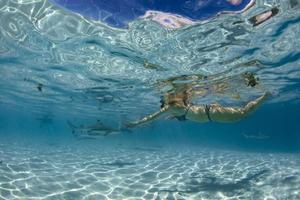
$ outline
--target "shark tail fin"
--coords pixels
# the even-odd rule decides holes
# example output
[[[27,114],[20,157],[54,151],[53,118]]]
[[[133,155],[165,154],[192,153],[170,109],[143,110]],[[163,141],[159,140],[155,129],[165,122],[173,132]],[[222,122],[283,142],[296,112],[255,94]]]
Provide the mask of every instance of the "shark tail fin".
[[[75,135],[77,135],[74,133],[76,133],[75,129],[78,128],[68,120],[67,122],[69,126],[72,130],[72,134]]]
[[[68,120],[67,122],[70,128],[74,129],[77,128],[77,127]]]

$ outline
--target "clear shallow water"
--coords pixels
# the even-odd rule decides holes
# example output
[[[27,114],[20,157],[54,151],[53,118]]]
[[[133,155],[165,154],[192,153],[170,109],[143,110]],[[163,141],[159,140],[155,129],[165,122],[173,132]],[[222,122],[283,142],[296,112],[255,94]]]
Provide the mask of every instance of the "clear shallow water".
[[[83,199],[184,199],[234,199],[299,199],[299,154],[300,144],[298,120],[299,116],[299,36],[300,1],[256,1],[256,5],[244,13],[222,15],[208,22],[175,30],[169,30],[150,20],[138,20],[130,23],[128,29],[117,29],[82,17],[59,8],[47,1],[15,1],[0,1],[0,112],[0,198],[7,199]],[[187,83],[196,88],[205,88],[206,94],[192,100],[200,104],[217,101],[227,105],[241,105],[269,90],[273,95],[257,112],[240,122],[232,124],[199,124],[166,120],[160,120],[146,126],[111,136],[92,139],[74,137],[66,121],[79,125],[92,124],[99,120],[111,127],[120,128],[124,122],[138,119],[159,109],[161,94]],[[268,9],[276,5],[280,10],[279,14],[257,27],[253,27],[247,20],[254,15]],[[259,85],[254,88],[247,87],[241,74],[247,71],[254,72],[259,78]],[[227,87],[218,90],[211,87],[225,82]],[[204,80],[203,75],[210,78]]]
[[[273,199],[299,199],[299,165],[300,160],[298,154],[283,154],[244,152],[221,149],[207,148],[190,148],[182,147],[180,150],[176,148],[159,146],[151,147],[129,144],[104,144],[99,141],[69,141],[68,144],[62,143],[22,144],[13,142],[8,145],[1,145],[0,155],[5,161],[0,165],[1,197],[9,199],[146,199]]]

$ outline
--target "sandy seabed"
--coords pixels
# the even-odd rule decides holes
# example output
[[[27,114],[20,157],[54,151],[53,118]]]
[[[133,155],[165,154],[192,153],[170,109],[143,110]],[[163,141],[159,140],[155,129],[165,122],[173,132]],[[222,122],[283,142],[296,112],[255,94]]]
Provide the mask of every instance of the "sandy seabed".
[[[67,144],[46,143],[41,145],[35,145],[12,143],[5,144],[0,142],[0,199],[95,199],[99,200],[104,199],[182,199],[263,199],[267,200],[280,199],[300,199],[300,155],[287,153],[265,153],[225,150],[209,148],[167,148],[159,146],[154,147],[113,145],[84,142],[78,142]]]

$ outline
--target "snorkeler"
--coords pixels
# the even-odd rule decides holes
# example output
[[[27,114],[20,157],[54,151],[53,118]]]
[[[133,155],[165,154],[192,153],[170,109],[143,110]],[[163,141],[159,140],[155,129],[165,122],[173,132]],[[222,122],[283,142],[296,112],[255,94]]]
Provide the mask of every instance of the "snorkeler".
[[[244,118],[254,111],[254,110],[271,94],[267,92],[263,95],[256,99],[248,103],[243,107],[225,107],[217,103],[210,104],[204,105],[194,105],[188,102],[191,96],[188,91],[184,91],[179,93],[173,94],[175,93],[167,94],[162,101],[162,105],[159,111],[145,117],[140,120],[133,122],[127,124],[127,127],[134,127],[154,120],[159,118],[163,116],[168,116],[172,118],[175,118],[180,121],[189,120],[202,123],[211,121],[218,122],[235,122],[240,120]]]

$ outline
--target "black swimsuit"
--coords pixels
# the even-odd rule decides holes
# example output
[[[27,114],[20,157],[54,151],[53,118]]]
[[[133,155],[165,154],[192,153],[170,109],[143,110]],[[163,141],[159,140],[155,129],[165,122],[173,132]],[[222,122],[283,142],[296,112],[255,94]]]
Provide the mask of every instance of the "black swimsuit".
[[[205,107],[205,112],[209,121],[213,121],[212,120],[210,116],[210,110],[211,106],[208,104],[206,104]],[[186,116],[188,112],[190,107],[189,106],[184,115],[174,117],[179,121],[183,121],[187,120]]]
[[[212,122],[210,115],[210,110],[211,106],[207,104],[205,106],[205,112],[210,122],[211,120]]]

